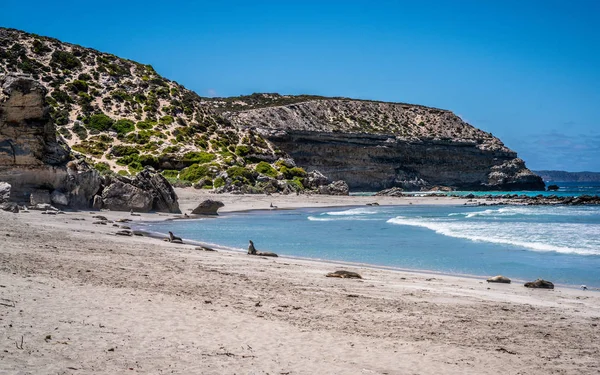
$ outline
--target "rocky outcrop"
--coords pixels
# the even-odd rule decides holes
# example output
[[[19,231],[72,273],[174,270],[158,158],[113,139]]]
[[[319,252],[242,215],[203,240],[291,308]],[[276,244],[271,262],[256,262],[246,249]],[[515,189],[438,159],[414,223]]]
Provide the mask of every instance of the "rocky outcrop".
[[[164,177],[152,169],[145,169],[134,178],[130,178],[118,175],[105,177],[104,187],[99,195],[95,196],[93,202],[94,208],[98,209],[102,208],[117,211],[126,211],[145,212],[154,211],[159,212],[180,213],[177,197],[172,187]]]
[[[48,108],[45,102],[46,89],[35,81],[26,77],[17,75],[0,76],[0,181],[7,181],[11,186],[11,200],[30,203],[51,203],[51,193],[59,204],[67,202],[69,206],[77,208],[89,207],[89,202],[98,189],[100,178],[98,173],[81,160],[70,161],[70,152],[69,147],[57,140],[55,127],[48,116]]]
[[[420,190],[437,185],[442,185],[462,190],[543,190],[544,184],[542,180],[526,168],[523,161],[497,138],[466,123],[449,111],[408,104],[374,102],[340,99],[320,99],[278,107],[260,108],[225,114],[232,123],[238,126],[256,126],[258,132],[292,157],[298,165],[308,170],[317,169],[333,180],[345,180],[352,190],[376,191],[392,187],[400,187],[406,190]]]
[[[0,203],[2,203],[8,201],[10,197],[11,185],[5,182],[0,182]]]
[[[221,201],[217,201],[208,199],[200,203],[197,207],[192,210],[191,214],[202,215],[218,215],[218,209],[225,206]]]

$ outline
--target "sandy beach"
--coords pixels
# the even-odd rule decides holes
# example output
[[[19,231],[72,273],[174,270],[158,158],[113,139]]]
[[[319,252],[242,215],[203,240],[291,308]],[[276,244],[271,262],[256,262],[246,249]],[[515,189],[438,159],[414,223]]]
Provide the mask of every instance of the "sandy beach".
[[[226,251],[209,252],[196,250],[194,245],[170,243],[148,237],[115,235],[122,223],[94,224],[96,215],[103,215],[112,221],[124,218],[136,221],[179,219],[182,215],[86,211],[47,216],[38,211],[15,214],[0,211],[0,373],[5,374],[495,374],[594,374],[600,373],[600,292],[574,289],[532,290],[519,284],[488,284],[482,279],[379,269],[286,258],[267,258]],[[271,203],[281,209],[377,204],[440,204],[463,205],[468,200],[456,198],[416,197],[407,198],[371,197],[215,195],[192,189],[177,189],[182,212],[187,213],[205,198],[218,199],[226,204],[219,212],[268,209]],[[328,278],[324,275],[339,268],[360,273],[363,280]]]

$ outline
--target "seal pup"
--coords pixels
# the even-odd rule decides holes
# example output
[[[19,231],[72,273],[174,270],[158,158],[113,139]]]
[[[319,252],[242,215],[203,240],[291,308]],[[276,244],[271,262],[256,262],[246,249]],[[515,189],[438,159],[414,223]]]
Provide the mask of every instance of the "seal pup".
[[[252,240],[249,240],[248,253],[250,255],[256,255],[257,251]]]
[[[133,212],[133,209],[130,210],[130,215],[133,216],[142,216],[139,214],[137,214]]]
[[[183,243],[183,240],[179,237],[175,236],[170,230],[169,233],[169,242],[173,243]]]
[[[277,209],[278,207],[272,204],[272,201],[270,204],[270,209]]]

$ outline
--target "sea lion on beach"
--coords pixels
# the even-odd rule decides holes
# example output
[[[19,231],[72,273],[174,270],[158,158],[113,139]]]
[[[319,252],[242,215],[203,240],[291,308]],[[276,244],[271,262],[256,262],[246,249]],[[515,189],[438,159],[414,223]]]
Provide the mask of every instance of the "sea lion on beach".
[[[339,270],[334,272],[326,274],[326,277],[330,277],[347,278],[353,278],[362,279],[361,275],[355,272],[347,271],[343,270]]]
[[[277,257],[279,256],[275,253],[269,252],[263,252],[257,251],[252,240],[249,240],[248,253],[248,255],[268,256],[273,257]]]
[[[485,280],[489,283],[505,283],[510,284],[511,282],[512,281],[508,278],[501,275],[498,275]]]
[[[182,238],[175,236],[170,230],[169,233],[169,242],[174,243],[179,243],[183,244],[183,242]]]
[[[526,287],[531,288],[554,289],[554,284],[551,282],[541,279],[537,279],[536,281],[531,282],[527,282],[523,285]]]

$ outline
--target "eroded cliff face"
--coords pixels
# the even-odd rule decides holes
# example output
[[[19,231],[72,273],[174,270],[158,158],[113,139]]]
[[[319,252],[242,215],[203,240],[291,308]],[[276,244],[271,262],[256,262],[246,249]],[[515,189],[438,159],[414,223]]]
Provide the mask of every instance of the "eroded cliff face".
[[[426,189],[435,185],[443,185],[465,190],[544,190],[544,182],[529,170],[515,152],[507,148],[499,139],[464,122],[450,111],[414,105],[337,99],[323,99],[276,107],[252,109],[224,114],[238,127],[257,127],[258,132],[295,159],[297,164],[308,170],[317,169],[333,179],[344,179],[352,190],[373,191],[396,186],[411,190]]]
[[[88,207],[89,201],[100,187],[100,177],[96,171],[85,167],[80,163],[72,162],[68,164],[70,158],[68,147],[57,140],[56,130],[48,115],[48,108],[44,100],[46,91],[44,87],[29,78],[17,75],[8,75],[0,77],[0,180],[11,184],[11,200],[26,201],[31,193],[40,189],[50,192],[55,191],[67,197],[72,207]]]

